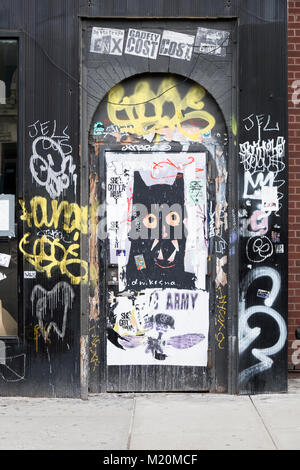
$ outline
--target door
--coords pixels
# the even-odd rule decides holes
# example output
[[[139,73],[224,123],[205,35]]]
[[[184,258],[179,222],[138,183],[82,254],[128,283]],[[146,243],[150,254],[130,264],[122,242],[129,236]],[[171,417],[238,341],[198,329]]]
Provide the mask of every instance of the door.
[[[203,390],[226,392],[233,382],[230,372],[235,370],[236,284],[232,282],[237,272],[236,171],[237,162],[236,153],[235,63],[236,59],[234,21],[187,19],[120,19],[85,19],[83,31],[82,155],[89,153],[89,173],[84,166],[83,188],[89,185],[89,350],[90,354],[89,387],[90,392],[109,391],[142,391]],[[86,140],[87,130],[89,135],[89,150]]]

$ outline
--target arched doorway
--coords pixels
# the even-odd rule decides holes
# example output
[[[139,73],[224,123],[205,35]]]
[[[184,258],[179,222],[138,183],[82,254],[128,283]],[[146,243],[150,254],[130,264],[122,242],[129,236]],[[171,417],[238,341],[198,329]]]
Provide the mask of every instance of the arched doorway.
[[[90,353],[100,351],[101,361],[96,357],[91,366],[99,369],[100,389],[108,391],[207,391],[217,389],[219,369],[227,376],[227,267],[228,245],[227,202],[227,134],[223,116],[215,100],[203,87],[191,80],[177,75],[159,73],[133,76],[113,87],[99,105],[93,117],[89,136],[90,152]]]

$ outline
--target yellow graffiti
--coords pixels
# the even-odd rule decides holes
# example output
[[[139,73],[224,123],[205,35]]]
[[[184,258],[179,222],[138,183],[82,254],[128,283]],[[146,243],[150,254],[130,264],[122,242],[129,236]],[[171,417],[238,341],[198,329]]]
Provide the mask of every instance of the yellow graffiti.
[[[96,368],[99,366],[100,362],[97,351],[98,347],[98,345],[100,342],[99,334],[97,332],[95,327],[91,327],[93,328],[90,328],[90,345],[89,349],[90,353],[90,363],[92,367],[92,371],[95,372]]]
[[[47,343],[51,343],[51,342],[48,336],[47,330],[45,327],[38,324],[37,323],[34,327],[34,339],[36,347],[36,352],[38,352],[38,348],[39,336],[41,336],[44,338],[45,344]]]
[[[235,117],[234,114],[231,118],[231,126],[232,132],[235,138],[237,135],[237,122]],[[234,145],[236,145],[236,139],[234,139]]]
[[[216,295],[217,303],[216,307],[218,332],[215,336],[216,339],[218,343],[218,348],[223,350],[225,346],[222,346],[222,344],[225,339],[225,335],[223,331],[227,330],[226,329],[227,304],[227,300],[226,296],[222,292],[221,286],[219,286],[216,291]]]
[[[77,251],[80,245],[75,243],[65,248],[59,239],[50,240],[45,236],[43,236],[34,240],[31,252],[26,251],[25,246],[31,244],[28,240],[30,234],[29,232],[24,235],[19,244],[19,248],[28,262],[31,263],[38,272],[45,272],[48,278],[51,278],[53,267],[59,267],[61,274],[67,275],[71,281],[72,284],[86,283],[88,278],[88,264],[86,261],[79,259]],[[75,265],[81,271],[83,270],[84,274],[78,275],[73,274],[70,270],[70,267]]]
[[[90,193],[89,216],[89,230],[90,234],[89,241],[90,255],[89,259],[90,263],[90,284],[94,290],[94,297],[98,297],[98,274],[99,269],[98,262],[98,249],[97,238],[98,216],[98,207],[99,205],[97,199],[98,188],[97,183],[98,185],[99,180],[97,175],[90,175]],[[92,305],[91,306],[91,310],[95,310]],[[98,304],[98,298],[97,299],[96,299]],[[98,312],[98,308],[96,311]]]
[[[231,120],[231,126],[233,135],[236,136],[237,134],[237,123],[236,119],[234,115],[232,115]]]
[[[48,216],[48,210],[47,199],[36,195],[30,202],[30,211],[27,210],[24,200],[19,200],[22,210],[21,220],[26,221],[29,227],[34,226],[38,228],[45,227],[52,227],[57,230],[61,217],[63,221],[63,229],[66,233],[70,233],[78,229],[81,233],[86,234],[88,229],[88,219],[87,206],[80,207],[75,203],[70,203],[66,201],[59,202],[56,200],[52,200],[51,203],[52,215]]]
[[[108,98],[107,110],[110,121],[114,124],[120,127],[124,131],[133,134],[143,135],[146,133],[158,133],[165,128],[172,130],[176,129],[191,140],[197,140],[199,137],[199,128],[191,132],[193,128],[186,122],[196,118],[205,122],[206,126],[200,129],[201,135],[211,130],[215,124],[215,119],[213,115],[203,109],[204,105],[203,99],[206,93],[201,86],[196,84],[191,87],[182,99],[177,89],[177,82],[172,78],[167,78],[162,81],[156,94],[152,89],[148,81],[144,80],[140,80],[136,85],[133,94],[129,96],[125,96],[125,90],[120,83],[110,91]],[[166,112],[165,106],[167,102],[173,104],[173,115],[169,116]]]

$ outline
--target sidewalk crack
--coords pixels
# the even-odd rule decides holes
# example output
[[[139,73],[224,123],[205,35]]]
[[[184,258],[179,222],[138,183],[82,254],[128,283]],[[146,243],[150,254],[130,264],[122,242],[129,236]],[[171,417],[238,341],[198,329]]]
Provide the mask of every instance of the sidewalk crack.
[[[254,402],[252,399],[253,398],[249,395],[250,400],[254,408],[262,423],[272,442],[276,450],[280,450],[279,449],[272,435],[264,421],[264,420]]]
[[[132,436],[134,421],[135,416],[136,402],[136,398],[134,394],[133,399],[133,406],[131,418],[130,422],[129,433],[127,443],[126,450],[130,450]]]

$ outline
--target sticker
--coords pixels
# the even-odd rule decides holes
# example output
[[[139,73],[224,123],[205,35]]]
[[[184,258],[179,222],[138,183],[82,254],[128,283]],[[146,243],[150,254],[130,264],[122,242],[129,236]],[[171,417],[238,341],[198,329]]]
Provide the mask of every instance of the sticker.
[[[279,188],[275,187],[264,186],[261,190],[262,204],[262,210],[269,211],[278,211],[279,209],[278,193],[278,189]]]
[[[126,250],[121,249],[117,249],[116,252],[116,256],[126,256]]]
[[[271,236],[273,244],[274,243],[279,243],[280,241],[280,233],[278,232],[272,231]]]
[[[92,31],[90,52],[102,54],[117,55],[121,56],[122,55],[124,39],[124,30],[104,28],[93,27]]]
[[[136,265],[138,270],[141,270],[146,268],[145,259],[144,261],[144,256],[142,255],[137,255],[133,258],[135,258]]]
[[[24,271],[24,279],[35,279],[36,277],[36,271]]]
[[[102,122],[101,121],[94,123],[94,135],[100,135],[102,134],[104,130],[104,126]]]
[[[124,254],[122,253],[118,256],[117,261],[118,259],[118,280],[119,292],[123,292],[126,288],[126,258]],[[124,252],[125,252],[125,250],[119,250],[117,251]]]
[[[284,245],[282,244],[277,244],[279,245],[275,245],[275,252],[278,253],[284,253]]]
[[[204,187],[204,181],[202,180],[193,180],[189,182],[188,193],[189,203],[192,204],[202,204],[204,201],[205,188]]]
[[[265,299],[269,297],[270,293],[269,291],[261,289],[260,288],[257,292],[257,297],[263,298]]]
[[[168,56],[179,59],[191,61],[192,56],[193,47],[195,36],[179,33],[171,31],[165,30],[163,33],[162,39],[159,52],[160,55]]]
[[[10,259],[11,259],[11,255],[0,253],[0,266],[7,267],[9,267]]]
[[[156,59],[158,51],[161,35],[157,33],[152,32],[133,29],[129,29],[127,39],[125,50],[124,53],[152,59]]]
[[[226,46],[228,46],[230,32],[226,31],[222,31],[214,29],[199,27],[197,31],[195,42],[195,46],[194,51],[197,53],[215,55],[223,57],[227,56],[226,55]]]

